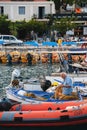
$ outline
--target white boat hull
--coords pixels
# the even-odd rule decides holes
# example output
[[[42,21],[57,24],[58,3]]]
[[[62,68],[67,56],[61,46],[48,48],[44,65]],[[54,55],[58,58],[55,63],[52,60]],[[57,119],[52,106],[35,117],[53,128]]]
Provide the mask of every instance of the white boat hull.
[[[31,104],[32,102],[33,104],[36,103],[34,104],[42,102],[42,101],[33,100],[24,98],[20,98],[20,97],[15,95],[11,93],[10,94],[8,90],[6,90],[6,94],[8,99],[19,102],[20,103],[26,104],[29,103]]]

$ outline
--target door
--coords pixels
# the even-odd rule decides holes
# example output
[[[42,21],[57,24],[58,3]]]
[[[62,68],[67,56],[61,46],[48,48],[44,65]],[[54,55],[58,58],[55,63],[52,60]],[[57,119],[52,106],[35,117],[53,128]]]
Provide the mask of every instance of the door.
[[[4,13],[4,7],[2,6],[0,6],[0,15],[3,15]]]
[[[45,7],[39,7],[39,11],[38,15],[39,13],[38,17],[39,19],[43,19],[45,14]]]

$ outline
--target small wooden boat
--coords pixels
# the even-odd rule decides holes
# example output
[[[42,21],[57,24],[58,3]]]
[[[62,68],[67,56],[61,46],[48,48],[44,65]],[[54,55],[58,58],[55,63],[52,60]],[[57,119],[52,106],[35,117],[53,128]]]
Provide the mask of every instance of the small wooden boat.
[[[0,55],[1,63],[6,64],[7,62],[6,52],[4,51],[0,51]]]
[[[3,51],[0,55],[1,59],[1,63],[5,64],[9,64],[9,65],[13,63],[19,63],[20,61],[20,52],[19,51],[15,51],[7,52]]]
[[[21,58],[21,53],[19,51],[15,50],[16,51],[12,51],[8,54],[12,57],[12,63],[17,63],[21,62],[20,59],[21,61],[20,56]],[[9,61],[9,58],[8,59]]]
[[[87,71],[87,66],[85,65],[83,65],[78,63],[74,63],[69,65],[73,67],[76,69],[77,67],[78,71]]]
[[[25,103],[32,103],[36,104],[34,103],[50,102],[58,102],[62,101],[54,98],[53,98],[56,87],[57,86],[51,87],[49,88],[45,91],[42,90],[40,84],[35,85],[34,83],[33,90],[32,89],[31,91],[32,87],[31,85],[33,84],[30,84],[26,87],[21,87],[17,86],[16,87],[16,83],[14,83],[15,86],[10,86],[10,84],[7,88],[6,86],[6,94],[7,98],[18,102]],[[73,87],[74,85],[73,89],[74,90],[72,91],[77,94],[74,95],[73,95],[72,99],[69,100],[76,100],[77,98],[80,99],[84,97],[87,97],[87,86],[86,88],[85,83],[78,82],[74,82]],[[79,94],[75,92],[77,91],[77,87],[78,88],[80,95],[77,95]],[[40,88],[39,90],[37,89]],[[66,99],[65,100],[66,102]]]
[[[32,51],[28,52],[28,51],[24,52],[21,52],[21,63],[26,63],[33,62],[30,64],[36,64],[38,62],[39,58],[39,54]]]
[[[52,98],[54,95],[55,90],[57,86],[63,82],[63,80],[60,76],[58,77],[50,76],[46,76],[46,78],[41,81],[38,79],[31,79],[26,81],[28,82],[21,82],[20,80],[14,79],[15,76],[18,77],[20,76],[20,71],[17,69],[15,69],[12,73],[12,77],[11,84],[6,87],[6,94],[7,98],[12,100],[24,103],[30,103],[47,102],[55,102],[57,101],[58,103],[58,100],[54,98]],[[72,78],[73,82],[73,92],[76,92],[77,90],[76,88],[78,87],[79,90],[81,95],[84,96],[85,93],[85,97],[87,94],[87,89],[86,85],[87,84],[83,83],[83,79],[85,83],[87,76],[86,77],[82,77],[81,75],[81,77],[77,75],[77,76],[76,78],[74,74]],[[77,98],[72,97],[74,98],[73,100]],[[77,93],[76,95],[78,95]],[[78,98],[80,98],[79,96]],[[83,93],[84,91],[84,94]]]

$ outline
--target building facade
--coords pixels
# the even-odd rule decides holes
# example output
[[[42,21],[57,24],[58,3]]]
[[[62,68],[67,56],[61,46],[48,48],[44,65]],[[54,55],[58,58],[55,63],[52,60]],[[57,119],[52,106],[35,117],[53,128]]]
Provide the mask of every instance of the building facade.
[[[0,1],[0,14],[3,15],[7,15],[9,20],[14,21],[18,21],[25,20],[27,21],[32,19],[33,18],[41,19],[45,19],[45,16],[49,14],[55,14],[55,5],[53,1],[40,0],[28,1],[9,1],[5,0],[7,1]]]

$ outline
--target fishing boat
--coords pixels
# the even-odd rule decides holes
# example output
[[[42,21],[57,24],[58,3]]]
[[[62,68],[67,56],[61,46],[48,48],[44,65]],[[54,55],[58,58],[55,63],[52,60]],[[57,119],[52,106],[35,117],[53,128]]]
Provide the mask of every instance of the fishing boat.
[[[7,98],[18,102],[25,103],[33,103],[48,102],[59,102],[60,100],[54,98],[54,94],[56,87],[56,86],[55,87],[51,87],[46,90],[47,91],[39,90],[35,89],[37,90],[31,90],[27,89],[27,90],[24,88],[16,88],[10,87],[6,88],[6,94]],[[77,93],[75,95],[78,95],[76,96],[75,96],[71,99],[74,100],[76,100],[77,98],[77,96],[78,96],[78,99],[81,99],[84,97],[85,99],[87,96],[87,87],[85,86],[86,85],[80,82],[74,82],[73,86],[74,84],[73,92]],[[78,94],[77,89],[78,87],[79,95]]]
[[[9,99],[23,103],[30,103],[47,102],[55,102],[57,101],[58,103],[58,100],[53,98],[56,87],[63,82],[63,79],[60,77],[58,77],[46,76],[46,79],[45,80],[41,80],[43,81],[41,85],[41,81],[40,83],[39,79],[31,79],[29,80],[25,83],[20,81],[16,79],[17,80],[13,80],[15,76],[21,75],[19,74],[19,70],[14,70],[12,74],[12,83],[6,87],[6,95],[8,99]],[[81,95],[86,97],[87,95],[87,89],[86,85],[87,86],[85,82],[86,82],[86,78],[87,76],[82,78],[82,77],[79,76],[75,77],[75,75],[73,75],[72,80],[74,81],[73,84],[73,91],[77,93],[77,87]],[[45,86],[46,90],[45,91],[43,86]],[[77,97],[80,98],[82,97]]]
[[[75,70],[80,71],[87,71],[87,65],[83,65],[78,63],[74,63],[69,65],[75,68]]]

